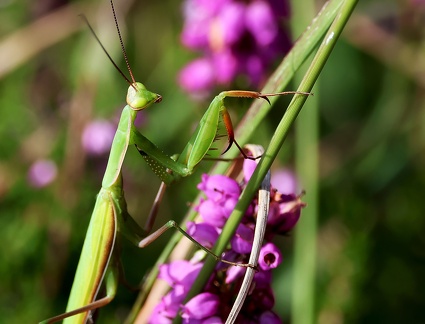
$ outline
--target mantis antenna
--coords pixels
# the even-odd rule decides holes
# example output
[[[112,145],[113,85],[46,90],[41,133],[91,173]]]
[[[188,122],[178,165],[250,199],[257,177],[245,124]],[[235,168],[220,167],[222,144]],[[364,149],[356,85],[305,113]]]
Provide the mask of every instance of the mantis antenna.
[[[89,22],[86,16],[82,14],[81,16],[84,20],[92,34],[110,61],[116,69],[129,85],[137,91],[137,90],[134,84],[136,82],[130,66],[128,58],[122,38],[119,27],[113,2],[112,0],[110,1],[111,5],[114,19],[121,46],[122,53],[123,53],[127,68],[130,74],[131,80],[128,78],[115,62],[110,55],[98,37],[93,28]]]
[[[129,72],[132,82],[133,83],[135,83],[136,82],[130,66],[127,54],[123,41],[120,30],[118,22],[116,15],[116,10],[115,12],[114,4],[112,0],[110,0],[112,10],[115,23],[121,46],[122,52],[123,53],[127,68]]]

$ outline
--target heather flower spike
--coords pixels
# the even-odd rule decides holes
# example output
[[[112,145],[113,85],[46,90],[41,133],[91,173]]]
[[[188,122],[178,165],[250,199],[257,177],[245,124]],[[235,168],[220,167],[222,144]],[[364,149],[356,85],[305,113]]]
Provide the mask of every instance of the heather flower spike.
[[[278,223],[288,218],[288,212],[294,212],[293,208],[287,208],[290,203],[301,208],[301,204],[294,203],[298,198],[293,194],[294,199],[284,199],[282,194],[270,187],[270,176],[264,182],[258,198],[253,201],[253,207],[248,209],[232,240],[228,250],[223,253],[222,258],[237,263],[257,265],[256,269],[250,268],[237,267],[222,263],[218,263],[212,276],[202,292],[183,304],[180,298],[171,305],[167,304],[167,309],[174,310],[178,307],[184,323],[224,323],[227,318],[237,318],[237,322],[274,323],[281,323],[279,317],[273,312],[274,300],[274,294],[271,286],[272,270],[280,265],[283,259],[282,254],[278,247],[269,240],[277,234],[273,225],[266,228],[268,205],[275,206],[274,222]],[[233,206],[253,172],[255,162],[251,160],[245,160],[243,169],[244,173],[243,182],[239,183],[233,179],[220,175],[203,175],[202,180],[198,187],[205,196],[196,208],[200,216],[197,222],[189,222],[187,226],[189,232],[195,236],[198,241],[213,245],[224,225],[225,220],[229,217],[230,211],[223,212],[229,200]],[[167,269],[167,273],[181,273],[182,264],[175,261],[165,266],[161,266],[160,277],[166,280],[171,287],[171,292],[178,291],[186,295],[191,285],[182,285],[180,280],[165,279],[170,275],[165,276],[163,269]],[[155,319],[165,314],[165,305],[163,300],[151,316],[150,323],[155,323]],[[187,269],[193,268],[195,264],[202,266],[203,259],[192,260]],[[263,154],[256,146],[249,146],[252,152],[247,154]],[[192,279],[195,274],[187,275]],[[263,243],[264,236],[267,241]]]
[[[180,73],[179,80],[181,87],[190,93],[207,94],[217,85],[227,85],[234,81],[239,76],[246,78],[248,84],[255,88],[264,80],[266,72],[276,58],[282,57],[292,44],[284,27],[289,11],[288,2],[284,0],[280,1],[272,0],[218,0],[214,1],[194,0],[186,0],[183,7],[184,23],[181,39],[184,46],[191,50],[199,52],[201,57],[188,64]]]

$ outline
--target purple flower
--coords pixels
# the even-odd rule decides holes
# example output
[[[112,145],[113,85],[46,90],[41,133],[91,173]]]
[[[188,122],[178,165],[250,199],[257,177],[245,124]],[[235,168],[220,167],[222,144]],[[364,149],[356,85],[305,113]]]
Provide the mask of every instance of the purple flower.
[[[251,32],[254,37],[257,44],[261,46],[269,46],[274,40],[276,38],[279,31],[279,27],[277,22],[272,11],[270,4],[264,1],[255,1],[249,5],[246,11],[246,23],[247,29]]]
[[[181,289],[175,289],[163,297],[160,303],[156,305],[154,309],[150,318],[149,323],[155,324],[156,323],[162,323],[166,324],[168,323],[172,323],[173,319],[177,316],[180,306],[180,305],[184,300],[186,293]]]
[[[274,188],[276,188],[280,193],[288,195],[293,194],[299,192],[298,183],[296,178],[293,172],[289,170],[285,169],[282,169],[278,171],[273,173],[271,182],[272,182]]]
[[[243,164],[244,178],[245,182],[248,182],[255,170],[257,166],[258,165],[256,161],[248,159],[245,159]]]
[[[168,317],[165,310],[165,305],[161,302],[155,306],[149,319],[149,324],[154,324],[158,323],[167,324],[172,324],[173,322],[173,317]]]
[[[245,273],[246,269],[242,267],[238,267],[234,266],[233,267],[229,267],[226,272],[226,278],[225,280],[226,284],[229,284],[233,282],[242,277]]]
[[[267,224],[273,227],[276,234],[284,234],[290,231],[295,226],[299,219],[301,211],[301,208],[305,207],[306,204],[302,202],[300,196],[293,195],[284,195],[276,192],[270,206],[270,210]]]
[[[229,0],[217,0],[213,1],[207,0],[187,0],[183,6],[183,13],[185,17],[185,22],[181,37],[182,43],[187,47],[191,49],[200,50],[209,46],[209,32],[210,26],[214,18],[220,11],[223,6],[230,2]]]
[[[211,200],[203,200],[197,208],[196,208],[200,215],[203,220],[207,223],[212,225],[216,227],[223,227],[230,213],[226,214],[225,210],[222,206]]]
[[[217,316],[213,316],[205,319],[194,319],[190,317],[183,319],[183,323],[186,324],[221,324],[225,323],[221,320],[221,318]]]
[[[204,192],[208,199],[218,202],[222,202],[229,197],[239,197],[241,190],[237,182],[234,180],[223,175],[213,175],[204,174],[202,177],[202,182],[196,187]]]
[[[282,322],[282,320],[274,313],[270,311],[267,311],[262,314],[261,314],[259,322],[261,324],[281,324]]]
[[[185,319],[191,318],[192,319],[206,319],[216,314],[218,310],[219,302],[219,298],[217,295],[210,293],[202,293],[194,297],[183,306],[182,311],[182,318]]]
[[[254,236],[254,230],[248,226],[244,224],[240,224],[237,229],[236,231],[236,235],[232,238],[231,243],[232,249],[236,252],[243,254],[249,253],[252,249],[252,244]]]
[[[184,260],[178,260],[168,264],[162,264],[159,269],[159,273],[158,277],[166,281],[172,286],[181,285],[186,289],[190,288],[199,272],[202,267],[202,263],[193,264],[188,261]]]
[[[214,69],[214,74],[215,78],[214,83],[208,89],[213,87],[216,83],[223,84],[227,84],[232,82],[238,70],[238,58],[229,50],[224,50],[221,52],[213,55],[210,60]]]
[[[279,230],[285,232],[287,232],[293,228],[298,221],[300,216],[301,206],[302,208],[305,204],[297,200],[289,202],[280,204],[280,212],[283,217],[282,216],[282,221],[280,224]]]
[[[266,70],[276,58],[283,55],[290,48],[290,41],[284,27],[284,19],[288,18],[289,9],[287,1],[267,0],[249,0],[245,1],[231,0],[186,0],[183,12],[185,20],[181,37],[182,44],[190,49],[201,52],[202,58],[195,61],[182,70],[179,79],[180,85],[189,92],[208,93],[215,84],[228,84],[240,75],[247,77],[252,86],[257,86],[265,76]]]
[[[272,276],[272,272],[270,271],[259,271],[254,274],[254,279],[256,286],[257,287],[255,288],[262,289],[269,287],[271,284]]]
[[[202,92],[214,86],[215,80],[215,76],[214,67],[211,61],[205,58],[201,58],[194,61],[190,63],[185,67],[181,71],[179,75],[179,82],[181,86],[185,89],[190,89],[194,92]]]
[[[223,322],[220,317],[216,316],[212,316],[214,317],[211,317],[207,319],[202,320],[202,324],[223,324]]]
[[[247,9],[244,3],[238,2],[230,2],[223,7],[216,21],[216,28],[214,36],[216,37],[215,46],[218,51],[222,49],[225,46],[230,46],[236,44],[243,35],[246,27],[244,22],[245,18],[245,13]]]
[[[44,187],[51,183],[56,177],[57,173],[57,166],[53,161],[49,160],[38,160],[32,164],[28,172],[28,180],[30,184],[34,187],[39,188]]]
[[[84,130],[82,136],[82,145],[86,152],[91,155],[101,155],[109,152],[114,136],[116,127],[110,122],[105,120],[95,120],[87,125]]]
[[[221,206],[223,209],[223,211],[227,218],[231,213],[234,209],[237,204],[238,200],[238,197],[233,196],[229,196],[224,202],[222,202]]]
[[[217,239],[219,235],[215,227],[209,224],[205,223],[199,223],[189,222],[186,224],[187,228],[187,233],[190,235],[201,244],[206,247],[208,248],[212,248]]]
[[[279,249],[272,243],[266,243],[261,249],[260,251],[259,262],[260,267],[264,270],[269,270],[273,268],[276,268],[282,261],[282,255]]]

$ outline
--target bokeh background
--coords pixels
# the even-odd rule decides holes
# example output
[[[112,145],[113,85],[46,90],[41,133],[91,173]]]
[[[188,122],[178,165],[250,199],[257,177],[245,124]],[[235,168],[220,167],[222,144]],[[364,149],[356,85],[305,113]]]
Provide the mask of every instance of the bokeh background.
[[[371,0],[361,1],[323,72],[315,92],[320,114],[318,150],[319,154],[318,213],[314,321],[318,323],[424,323],[425,291],[425,203],[425,129],[424,91],[425,83],[425,2],[420,0]],[[108,1],[4,0],[0,2],[0,239],[0,323],[31,323],[62,312],[65,307],[86,230],[107,160],[107,152],[94,156],[83,147],[81,139],[85,126],[98,119],[116,123],[125,101],[127,86],[101,51],[79,15],[83,12],[112,56],[125,69]],[[152,90],[163,95],[164,101],[144,113],[140,121],[141,132],[170,154],[180,152],[211,99],[201,102],[194,100],[178,87],[177,76],[179,70],[195,55],[182,47],[179,36],[183,23],[181,1],[117,1],[118,19],[135,76]],[[160,183],[134,150],[129,150],[124,166],[124,186],[130,212],[142,224]],[[157,226],[169,219],[181,219],[195,195],[201,172],[209,168],[205,162],[195,175],[178,183],[168,191],[157,221]],[[287,323],[291,323],[291,313],[294,235],[281,239],[285,258],[277,277],[277,311]],[[141,251],[124,242],[122,251],[127,280],[135,285],[141,280],[167,240],[167,236]],[[101,311],[101,323],[120,323],[137,295],[121,286],[114,302]],[[29,174],[30,167],[40,159],[55,162],[57,173],[50,183],[42,187],[34,183]],[[292,133],[285,144],[274,170],[284,167],[295,170],[296,137]],[[266,145],[282,112],[274,109],[269,119],[264,122],[252,142]],[[231,102],[231,113],[237,123],[250,102]],[[230,86],[240,88],[248,87],[243,79]],[[300,183],[301,188],[309,194],[309,188]]]

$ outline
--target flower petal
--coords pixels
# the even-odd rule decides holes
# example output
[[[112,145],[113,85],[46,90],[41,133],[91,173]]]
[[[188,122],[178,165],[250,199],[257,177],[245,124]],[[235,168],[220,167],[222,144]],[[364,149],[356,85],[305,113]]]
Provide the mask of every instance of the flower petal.
[[[250,253],[252,249],[252,245],[254,234],[254,230],[244,224],[240,224],[237,229],[236,231],[236,235],[232,238],[231,242],[231,246],[233,250],[239,253],[243,254]]]
[[[216,241],[219,235],[215,227],[210,224],[206,223],[200,223],[188,222],[186,223],[187,229],[187,233],[190,235],[197,241],[204,246],[208,248],[212,248],[212,247]]]
[[[282,261],[282,255],[280,251],[277,247],[277,246],[272,243],[267,243],[261,248],[260,252],[259,261],[259,266],[264,270],[269,270],[277,267]]]
[[[177,285],[182,285],[186,289],[190,288],[200,271],[202,267],[202,263],[192,264],[191,262],[184,260],[178,260],[172,262],[168,264],[162,264],[159,269],[159,273],[158,277],[166,281],[170,286],[174,287]]]
[[[179,83],[185,90],[189,92],[193,91],[198,92],[205,91],[203,92],[208,92],[213,85],[215,81],[215,74],[213,66],[211,61],[207,58],[202,58],[191,62],[183,68],[180,72],[178,79]]]
[[[214,315],[217,313],[219,304],[219,296],[211,293],[202,293],[189,300],[182,308],[182,318],[189,319],[187,318],[196,319],[205,319]]]

